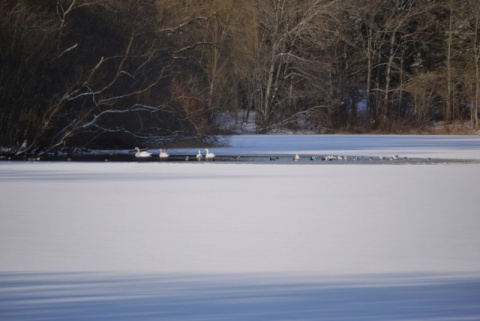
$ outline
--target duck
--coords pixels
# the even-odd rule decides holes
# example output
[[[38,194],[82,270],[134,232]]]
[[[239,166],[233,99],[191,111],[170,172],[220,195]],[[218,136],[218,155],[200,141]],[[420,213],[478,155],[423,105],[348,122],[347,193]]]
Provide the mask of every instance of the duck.
[[[160,148],[159,158],[162,159],[166,159],[170,156],[167,152],[163,152],[162,148],[161,150]]]
[[[201,161],[200,160],[202,159],[203,155],[202,155],[200,150],[198,150],[198,154],[196,156],[197,160]]]
[[[135,152],[136,150],[135,157],[140,158],[144,158],[151,157],[152,154],[146,151],[139,151],[141,150],[137,147],[135,147]]]
[[[210,150],[206,149],[205,148],[206,153],[205,156],[206,160],[214,160],[215,158],[215,154],[208,151]]]

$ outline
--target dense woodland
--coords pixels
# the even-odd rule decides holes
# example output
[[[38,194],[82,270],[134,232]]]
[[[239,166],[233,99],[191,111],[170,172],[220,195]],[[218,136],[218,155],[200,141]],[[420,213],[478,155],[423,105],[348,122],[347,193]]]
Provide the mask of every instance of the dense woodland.
[[[220,120],[232,114],[241,124],[250,113],[255,115],[258,133],[282,130],[307,130],[318,133],[351,132],[394,132],[403,128],[424,129],[439,121],[447,125],[459,121],[477,130],[480,95],[480,0],[140,0],[0,0],[0,147],[8,147],[15,152],[39,153],[72,146],[130,148],[136,145],[163,146],[179,140],[200,139],[229,131]]]

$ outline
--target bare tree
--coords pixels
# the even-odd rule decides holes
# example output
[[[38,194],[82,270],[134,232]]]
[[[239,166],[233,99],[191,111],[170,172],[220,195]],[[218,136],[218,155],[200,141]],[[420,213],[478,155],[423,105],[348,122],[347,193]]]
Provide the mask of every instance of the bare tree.
[[[429,52],[432,48],[432,28],[433,24],[432,9],[436,6],[428,1],[411,0],[393,1],[377,0],[365,2],[356,2],[352,9],[354,30],[358,36],[356,42],[352,41],[358,52],[363,54],[364,59],[356,59],[357,71],[366,75],[365,82],[365,92],[367,108],[370,114],[370,118],[375,128],[387,129],[398,118],[408,117],[407,109],[411,106],[406,95],[405,90],[412,74],[419,71],[415,66],[421,64],[425,51],[431,56]],[[409,120],[403,119],[404,123]]]
[[[466,69],[464,73],[466,77],[464,81],[469,90],[470,102],[469,106],[470,112],[470,119],[471,125],[474,130],[477,130],[479,126],[478,121],[478,110],[480,103],[480,8],[476,0],[467,0],[465,8],[469,8],[465,12],[467,16],[464,21],[464,29],[466,53]]]
[[[22,152],[42,153],[73,144],[79,146],[100,141],[121,146],[138,142],[160,144],[173,140],[208,133],[207,128],[200,123],[204,118],[187,117],[181,99],[171,96],[171,82],[202,69],[197,61],[201,54],[200,48],[211,45],[195,39],[196,25],[200,25],[208,19],[200,15],[191,15],[176,20],[161,13],[169,10],[168,3],[146,3],[136,0],[118,2],[109,0],[59,0],[54,3],[37,5],[21,0],[17,2],[12,0],[1,3],[3,28],[0,36],[1,46],[12,50],[0,54],[8,68],[2,68],[1,74],[2,80],[0,113],[2,146],[19,146],[24,141]],[[202,110],[207,115],[211,114],[211,110]]]
[[[138,138],[158,138],[166,133],[160,129],[161,115],[168,110],[166,103],[155,103],[160,83],[165,77],[166,59],[156,42],[144,44],[144,37],[151,29],[151,22],[141,9],[136,9],[137,2],[133,1],[116,5],[110,2],[98,0],[94,2],[78,1],[58,1],[55,10],[42,6],[35,9],[31,4],[21,1],[12,6],[5,5],[6,13],[20,24],[9,23],[7,27],[14,28],[13,33],[24,32],[21,36],[9,40],[10,47],[18,48],[20,55],[26,59],[7,63],[22,70],[23,77],[32,79],[32,84],[16,82],[13,89],[25,88],[24,93],[17,94],[16,98],[20,105],[13,109],[9,100],[1,102],[3,112],[11,111],[11,117],[2,117],[2,121],[13,122],[19,132],[10,134],[10,139],[27,142],[21,152],[37,151],[42,153],[63,146],[80,135],[85,143],[103,134],[113,133],[127,135]],[[128,114],[139,115],[143,113],[150,116],[138,118],[142,123],[130,126],[124,119],[134,119],[119,116]],[[104,38],[106,34],[89,34],[90,39],[85,37],[92,19],[100,27],[93,32],[110,33],[111,40]],[[5,59],[15,59],[16,52],[12,52]],[[119,25],[117,19],[131,23]],[[94,43],[100,39],[113,43]],[[12,71],[7,71],[2,78],[12,75]],[[23,28],[22,23],[30,24],[30,28]],[[115,27],[126,33],[116,33]],[[31,59],[37,55],[38,62]],[[98,20],[98,14],[102,15],[102,20]],[[33,66],[37,70],[27,70]],[[154,64],[157,71],[152,72]],[[27,47],[34,45],[35,49]]]
[[[138,141],[160,144],[186,136],[204,136],[214,133],[216,117],[226,112],[244,111],[244,121],[250,110],[255,110],[258,132],[288,128],[294,130],[310,126],[319,132],[362,125],[368,129],[391,130],[393,125],[413,124],[423,126],[433,119],[442,119],[449,123],[458,119],[470,119],[473,128],[478,128],[478,106],[480,102],[480,20],[476,0],[347,0],[267,0],[263,1],[205,0],[158,0],[146,2],[138,0],[58,0],[51,2],[16,0],[5,0],[0,3],[0,146],[23,146],[22,152],[46,151],[71,145],[102,144],[130,145]],[[368,114],[356,110],[365,103]]]
[[[282,101],[286,101],[286,96],[291,98],[294,85],[308,78],[308,70],[314,70],[315,60],[305,54],[311,49],[303,46],[316,45],[328,29],[329,23],[335,20],[335,9],[339,1],[326,0],[296,1],[272,1],[257,3],[257,10],[259,25],[259,48],[257,61],[263,74],[258,74],[258,85],[259,90],[256,94],[256,107],[258,124],[261,130],[267,130],[274,122],[273,118],[276,112],[276,108],[281,105]],[[287,78],[292,86],[285,86]]]

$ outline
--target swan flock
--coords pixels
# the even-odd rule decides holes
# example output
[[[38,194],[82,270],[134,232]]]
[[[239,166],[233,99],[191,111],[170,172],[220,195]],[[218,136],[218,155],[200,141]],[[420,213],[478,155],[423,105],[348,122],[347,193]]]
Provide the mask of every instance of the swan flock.
[[[198,161],[199,159],[199,161],[203,159],[208,160],[215,160],[216,155],[213,153],[208,150],[210,149],[205,149],[205,155],[202,155],[201,150],[198,150],[198,154],[195,156]],[[152,157],[152,153],[151,153],[147,151],[141,151],[139,147],[134,147],[135,153],[135,157],[138,158],[148,158]],[[159,149],[159,157],[161,160],[165,160],[169,158],[170,154],[162,149]],[[189,160],[189,159],[188,155],[186,159],[184,160]]]

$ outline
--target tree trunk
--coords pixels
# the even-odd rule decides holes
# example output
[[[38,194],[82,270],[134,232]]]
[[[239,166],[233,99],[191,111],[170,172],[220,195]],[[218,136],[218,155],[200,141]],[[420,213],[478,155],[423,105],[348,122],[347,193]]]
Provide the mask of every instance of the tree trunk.
[[[450,8],[449,17],[449,22],[447,42],[447,55],[446,59],[447,79],[447,95],[445,103],[445,110],[444,117],[445,125],[451,124],[452,120],[452,67],[451,63],[452,57],[452,51],[453,29],[453,5],[452,1],[449,1],[449,10]]]
[[[385,125],[388,120],[389,105],[390,99],[390,91],[391,73],[394,57],[394,47],[395,43],[396,29],[391,34],[389,44],[390,48],[389,49],[389,54],[386,72],[385,79],[385,89],[383,101],[381,114],[382,120],[382,125]]]
[[[479,34],[480,30],[480,9],[476,8],[474,9],[475,19],[474,44],[474,49],[473,47],[474,55],[475,72],[474,95],[474,99],[470,107],[471,124],[474,130],[478,130],[478,108],[480,101],[480,45],[478,39]]]

